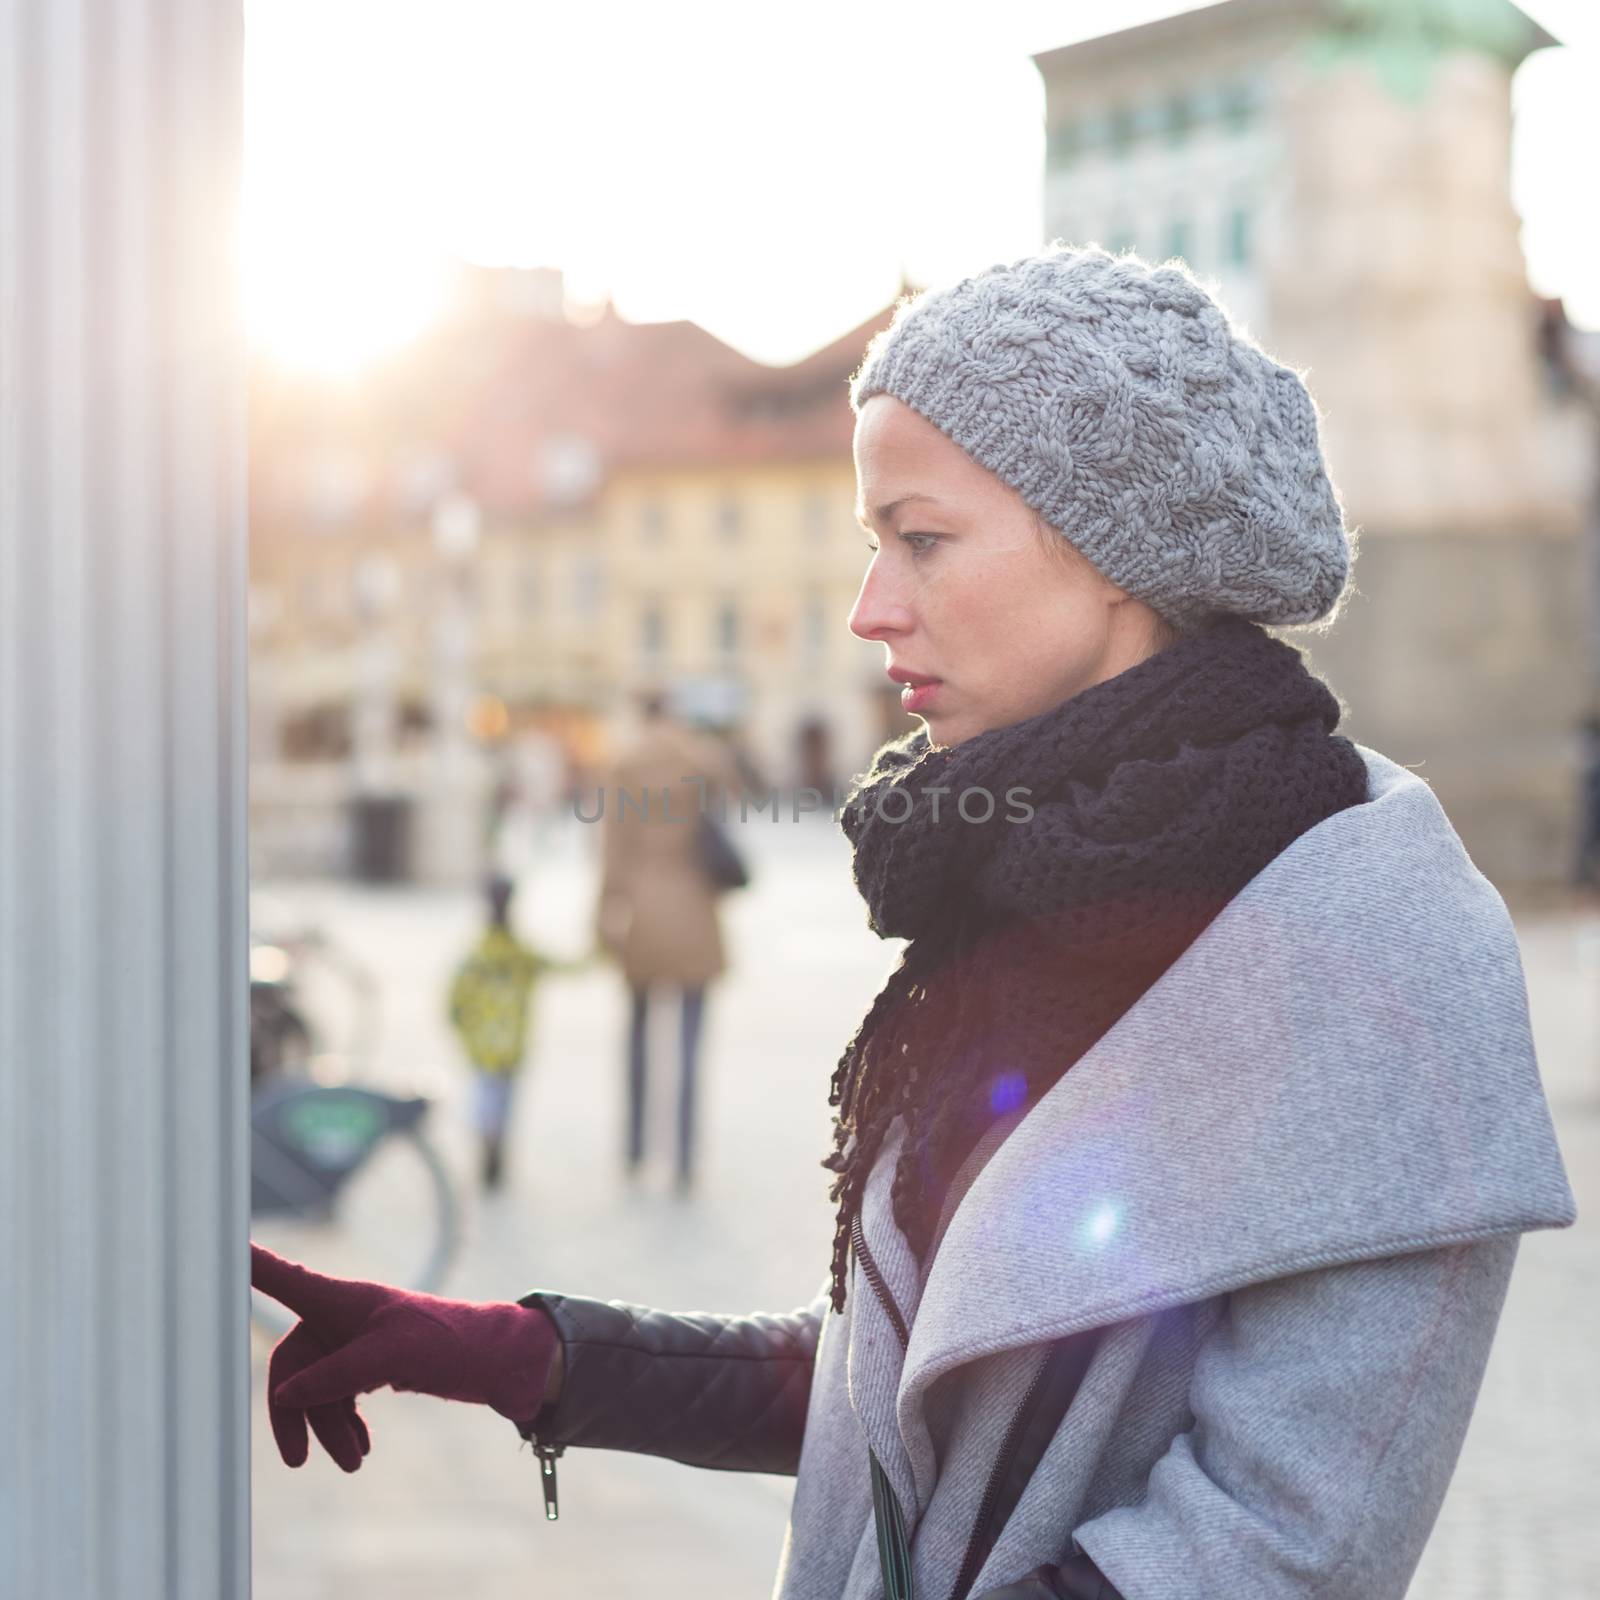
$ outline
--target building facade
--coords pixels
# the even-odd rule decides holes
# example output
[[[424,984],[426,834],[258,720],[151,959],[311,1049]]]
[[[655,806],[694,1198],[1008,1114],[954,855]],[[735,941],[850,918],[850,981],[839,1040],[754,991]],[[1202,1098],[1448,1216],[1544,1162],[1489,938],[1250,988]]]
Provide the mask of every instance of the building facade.
[[[361,831],[404,828],[374,872],[457,882],[482,864],[482,818],[535,751],[563,795],[600,769],[642,691],[661,690],[683,715],[730,735],[765,784],[780,787],[843,785],[904,722],[877,649],[851,636],[845,623],[867,559],[855,516],[846,379],[888,311],[798,365],[772,369],[746,359],[691,323],[632,325],[611,312],[576,322],[534,294],[500,292],[480,279],[465,298],[470,309],[360,388],[339,393],[261,373],[254,393],[252,499],[253,829],[261,872],[328,871],[362,863]]]
[[[1186,260],[1270,353],[1305,372],[1323,413],[1323,444],[1359,540],[1355,593],[1336,630],[1300,639],[1349,705],[1351,733],[1428,775],[1483,869],[1502,882],[1560,877],[1568,868],[1577,815],[1576,728],[1596,688],[1584,664],[1593,607],[1585,547],[1594,460],[1590,424],[1552,387],[1539,353],[1540,308],[1528,287],[1509,186],[1510,74],[1529,52],[1556,42],[1505,0],[1445,8],[1410,0],[1379,6],[1343,0],[1224,0],[1220,4],[1039,55],[1047,99],[1046,235]]]

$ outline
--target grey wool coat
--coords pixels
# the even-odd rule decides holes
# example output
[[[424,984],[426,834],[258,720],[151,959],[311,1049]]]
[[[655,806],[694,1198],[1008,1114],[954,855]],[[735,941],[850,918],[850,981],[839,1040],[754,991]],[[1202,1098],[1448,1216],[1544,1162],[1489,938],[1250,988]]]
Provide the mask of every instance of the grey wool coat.
[[[889,1205],[897,1133],[870,1176],[860,1220],[874,1283],[857,1263],[842,1314],[821,1297],[807,1310],[769,1323],[806,1356],[810,1392],[775,1600],[878,1600],[883,1595],[868,1450],[876,1454],[906,1520],[917,1600],[949,1600],[996,1460],[1052,1341],[1098,1329],[1083,1381],[967,1593],[976,1598],[1084,1552],[1128,1600],[1402,1600],[1435,1519],[1471,1415],[1522,1232],[1571,1224],[1576,1214],[1538,1076],[1517,942],[1502,899],[1474,867],[1425,781],[1366,748],[1370,798],[1307,831],[1245,887],[1146,995],[1013,1127],[956,1205],[924,1278]]]

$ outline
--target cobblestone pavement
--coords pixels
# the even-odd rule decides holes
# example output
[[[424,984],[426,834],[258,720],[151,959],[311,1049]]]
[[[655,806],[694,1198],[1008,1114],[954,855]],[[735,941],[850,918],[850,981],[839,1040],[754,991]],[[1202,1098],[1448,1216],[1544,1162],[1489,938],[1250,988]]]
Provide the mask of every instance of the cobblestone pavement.
[[[446,1293],[507,1299],[539,1285],[678,1308],[785,1310],[810,1299],[822,1279],[831,1230],[818,1156],[827,1148],[826,1078],[890,958],[865,929],[842,841],[823,818],[812,825],[746,825],[758,869],[754,886],[730,901],[729,934],[736,968],[712,996],[703,1068],[701,1176],[691,1196],[675,1197],[669,1183],[670,1075],[651,1107],[660,1158],[632,1188],[620,1176],[622,994],[606,969],[550,981],[538,999],[537,1056],[516,1109],[509,1187],[490,1201],[474,1192],[467,1087],[440,1016],[443,976],[474,930],[475,906],[468,895],[280,885],[275,897],[313,918],[382,976],[381,1029],[372,1077],[437,1093],[436,1131],[463,1189],[466,1233]],[[652,1460],[592,1451],[561,1461],[562,1520],[544,1523],[535,1461],[509,1425],[480,1409],[385,1391],[364,1400],[374,1451],[350,1478],[316,1452],[303,1470],[282,1467],[266,1425],[262,1391],[269,1338],[255,1338],[253,1420],[254,1566],[256,1600],[413,1600],[458,1594],[492,1600],[650,1592],[685,1600],[755,1600],[769,1592],[790,1493],[785,1479],[695,1471]],[[1548,913],[1521,924],[1541,1060],[1583,1217],[1576,1231],[1527,1238],[1464,1457],[1413,1589],[1412,1600],[1591,1600],[1600,1593],[1600,1375],[1592,1356],[1600,1304],[1600,917]],[[592,881],[588,831],[570,822],[546,836],[519,909],[524,928],[555,949],[574,952],[584,944]],[[359,1218],[370,1256],[356,1262],[331,1249],[310,1258],[335,1271],[395,1274],[415,1241],[408,1207],[398,1202],[382,1216]],[[311,992],[336,1037],[341,1030],[338,992]]]

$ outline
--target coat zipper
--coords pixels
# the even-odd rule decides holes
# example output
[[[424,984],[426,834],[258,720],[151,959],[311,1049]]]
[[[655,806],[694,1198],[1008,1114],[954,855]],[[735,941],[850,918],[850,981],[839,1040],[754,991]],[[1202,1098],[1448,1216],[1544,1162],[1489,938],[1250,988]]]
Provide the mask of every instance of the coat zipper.
[[[1012,1419],[985,1487],[957,1581],[951,1593],[950,1600],[966,1600],[985,1558],[988,1526],[993,1515],[999,1491],[1017,1450],[1029,1411],[1042,1385],[1049,1363],[1048,1357],[1041,1363]]]
[[[556,1460],[563,1450],[538,1443],[535,1448],[540,1465],[541,1483],[546,1519],[551,1522],[559,1519]]]
[[[519,1431],[532,1446],[539,1466],[546,1521],[555,1521],[559,1519],[559,1509],[556,1460],[565,1452],[565,1446],[552,1446],[541,1441],[532,1424],[518,1424]]]
[[[852,1220],[852,1241],[858,1262],[890,1319],[903,1351],[909,1349],[909,1332],[906,1322],[866,1244],[862,1216],[858,1210]]]
[[[869,1448],[874,1519],[886,1600],[914,1600],[909,1541],[905,1528],[903,1509],[877,1453]],[[858,1211],[852,1221],[852,1241],[857,1262],[890,1320],[903,1351],[909,1348],[909,1331],[904,1318],[866,1244],[863,1221]]]

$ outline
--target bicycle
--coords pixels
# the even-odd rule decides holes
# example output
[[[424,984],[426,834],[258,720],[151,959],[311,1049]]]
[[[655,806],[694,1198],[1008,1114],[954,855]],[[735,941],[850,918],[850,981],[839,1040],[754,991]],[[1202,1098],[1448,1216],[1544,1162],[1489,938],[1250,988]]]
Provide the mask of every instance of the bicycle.
[[[433,1293],[445,1280],[459,1240],[460,1210],[455,1184],[424,1128],[432,1101],[422,1095],[399,1095],[346,1079],[344,1058],[311,1052],[315,1031],[299,1010],[293,990],[294,964],[313,952],[326,958],[331,948],[317,933],[256,947],[251,988],[270,981],[271,1004],[253,1004],[252,1067],[251,1136],[251,1226],[253,1238],[280,1253],[344,1275],[383,1278]],[[293,1321],[274,1301],[252,1292],[252,1320],[266,1332],[281,1335]],[[388,1262],[374,1240],[421,1241],[408,1261]],[[363,999],[370,1000],[376,987],[342,956],[335,966],[351,974]],[[286,1038],[297,1048],[279,1048]]]

